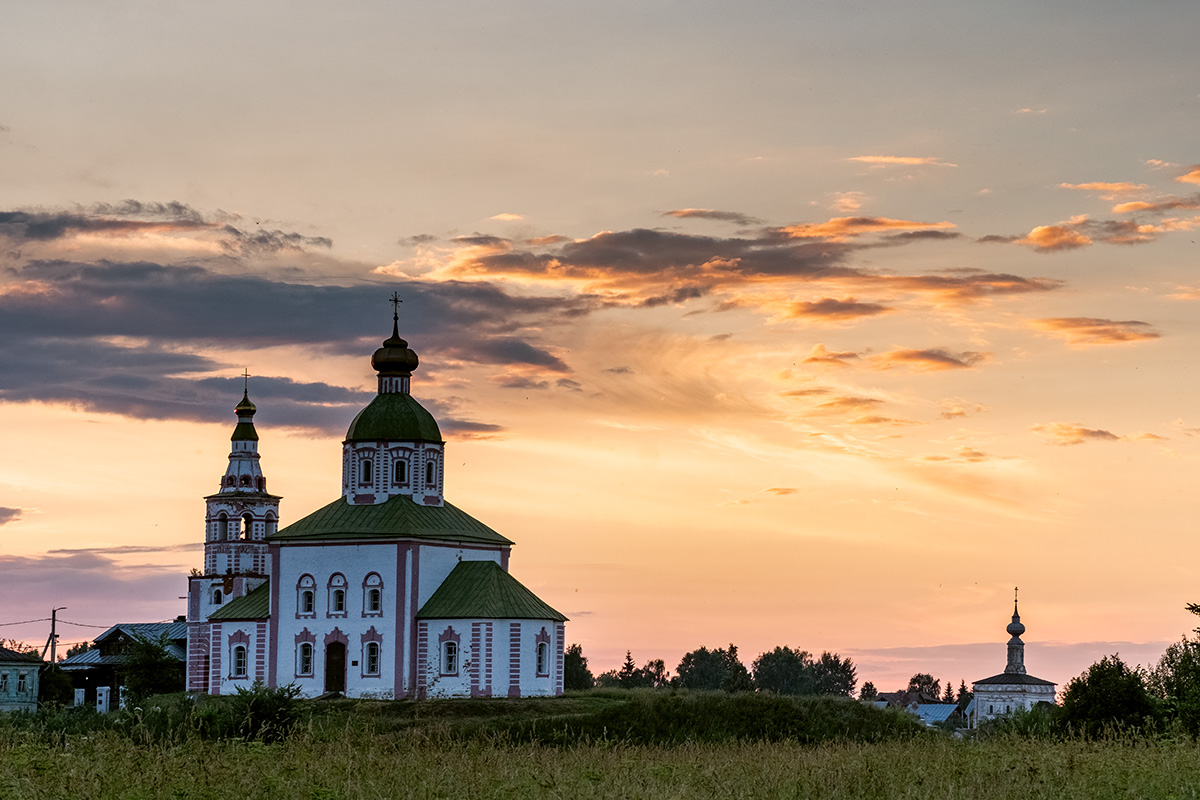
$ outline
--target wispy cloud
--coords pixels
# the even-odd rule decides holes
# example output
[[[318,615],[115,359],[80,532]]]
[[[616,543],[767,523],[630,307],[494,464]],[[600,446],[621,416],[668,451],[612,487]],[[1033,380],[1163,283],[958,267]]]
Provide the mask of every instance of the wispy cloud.
[[[1148,187],[1144,184],[1136,184],[1128,182],[1086,182],[1077,184],[1065,183],[1058,183],[1059,188],[1086,191],[1101,192],[1109,196],[1118,194],[1142,191]]]
[[[22,515],[22,510],[18,508],[14,508],[0,507],[0,526],[13,522],[20,519]]]
[[[738,212],[696,208],[686,208],[664,211],[662,215],[685,219],[700,219],[729,222],[745,226],[761,225],[763,221],[758,218]]]
[[[860,302],[851,297],[846,299],[824,298],[816,301],[798,302],[792,304],[785,315],[791,318],[801,318],[818,321],[844,322],[888,313],[896,309],[882,304]]]
[[[1196,165],[1189,167],[1187,172],[1175,178],[1176,182],[1195,184],[1200,184],[1200,165]]]
[[[874,366],[879,369],[889,369],[901,367],[924,371],[932,371],[973,368],[991,358],[989,353],[969,351],[955,353],[942,349],[912,349],[898,348],[874,357],[872,361]]]
[[[822,344],[815,344],[806,358],[801,363],[840,366],[845,366],[859,359],[859,354],[852,351],[830,351]]]
[[[953,223],[947,221],[937,222],[923,222],[882,217],[839,217],[820,223],[803,223],[783,227],[779,229],[783,234],[796,239],[818,238],[833,241],[842,241],[865,234],[895,231],[942,230],[955,227]]]
[[[848,160],[858,162],[871,164],[877,166],[919,166],[926,165],[955,167],[959,165],[934,157],[891,156],[881,155],[873,155],[869,156],[858,156],[849,158]]]
[[[1153,340],[1161,337],[1149,323],[1133,320],[1120,321],[1100,318],[1076,317],[1064,317],[1062,318],[1045,318],[1033,320],[1029,323],[1036,329],[1062,336],[1070,343],[1079,345],[1114,344]]]
[[[1056,423],[1049,423],[1034,426],[1030,429],[1045,436],[1051,444],[1063,446],[1079,445],[1087,442],[1104,441],[1119,441],[1124,438],[1104,429],[1088,428],[1078,424]]]
[[[490,220],[499,221],[517,221],[522,220],[526,217],[520,214],[507,212],[502,212],[489,217]]]

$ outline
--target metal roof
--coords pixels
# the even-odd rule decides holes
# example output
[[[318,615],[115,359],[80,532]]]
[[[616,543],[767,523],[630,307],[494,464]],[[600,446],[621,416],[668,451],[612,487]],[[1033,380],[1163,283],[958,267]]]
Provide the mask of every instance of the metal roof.
[[[343,497],[272,534],[267,540],[284,544],[294,541],[346,538],[417,539],[502,545],[512,545],[511,541],[448,502],[441,506],[418,505],[408,495],[396,495],[379,505],[352,505]]]
[[[355,416],[347,431],[345,441],[419,441],[439,443],[443,442],[437,423],[432,414],[410,395],[405,393],[385,393],[378,395]]]
[[[269,615],[269,582],[265,582],[244,596],[234,599],[209,616],[209,620],[250,620],[267,619]]]
[[[31,662],[42,663],[41,657],[35,653],[24,653],[6,648],[0,646],[0,662],[19,662],[24,663]]]
[[[566,617],[545,603],[493,561],[460,561],[417,614],[417,618],[430,619],[529,619],[567,621]]]
[[[165,632],[169,640],[176,641],[187,641],[187,622],[173,621],[164,623],[122,623],[114,625],[93,640],[98,643],[118,633],[122,633],[130,637],[147,638],[157,640]]]
[[[1000,674],[973,682],[973,685],[1031,685],[1056,686],[1053,682],[1048,681],[1025,674],[1011,673],[1002,673]]]
[[[918,717],[927,725],[945,721],[957,710],[957,704],[951,703],[945,704],[918,704],[916,712]]]

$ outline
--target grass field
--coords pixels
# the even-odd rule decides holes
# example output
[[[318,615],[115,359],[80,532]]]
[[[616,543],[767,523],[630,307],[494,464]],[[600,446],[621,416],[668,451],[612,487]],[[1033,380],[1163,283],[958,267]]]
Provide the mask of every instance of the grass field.
[[[0,725],[0,798],[254,798],[529,797],[716,798],[757,797],[872,798],[1184,798],[1200,794],[1200,749],[1191,741],[1041,741],[1000,737],[982,741],[959,741],[937,732],[873,742],[845,741],[806,746],[792,741],[737,741],[651,745],[588,738],[569,745],[514,743],[507,732],[496,733],[476,724],[473,735],[463,736],[462,720],[525,721],[614,705],[610,698],[583,697],[564,701],[458,704],[388,704],[335,707],[311,717],[287,740],[272,744],[184,737],[151,742],[114,730],[64,735]]]

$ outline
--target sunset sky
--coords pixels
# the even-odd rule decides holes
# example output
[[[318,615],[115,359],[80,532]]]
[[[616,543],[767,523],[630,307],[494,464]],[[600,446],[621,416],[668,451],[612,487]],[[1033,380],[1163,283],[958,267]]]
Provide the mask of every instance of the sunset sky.
[[[778,645],[847,654],[880,689],[898,689],[916,670],[967,683],[1003,671],[1013,587],[1019,585],[1029,673],[1063,684],[1107,652],[1144,665],[1199,622],[1183,606],[1200,598],[1200,368],[1200,4],[1180,2],[752,2],[164,3],[8,3],[0,33],[0,547],[0,624],[50,616],[94,626],[182,615],[187,570],[202,563],[204,496],[218,488],[247,368],[265,472],[288,523],[339,496],[341,436],[375,389],[369,355],[390,332],[392,291],[401,295],[400,332],[421,357],[412,393],[437,415],[447,440],[447,499],[515,541],[512,574],[571,619],[566,631],[598,671],[617,666],[628,648],[638,662],[736,643],[745,662]],[[43,643],[48,625],[0,626],[0,637]],[[100,630],[64,625],[62,642],[88,640]]]

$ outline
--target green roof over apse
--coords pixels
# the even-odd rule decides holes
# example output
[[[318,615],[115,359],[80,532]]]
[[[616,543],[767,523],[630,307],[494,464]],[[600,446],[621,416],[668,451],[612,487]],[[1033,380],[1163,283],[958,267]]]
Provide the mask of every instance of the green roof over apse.
[[[341,497],[324,507],[285,527],[268,537],[269,541],[285,544],[298,541],[337,539],[376,539],[385,540],[408,539],[444,541],[502,546],[513,544],[510,540],[448,502],[441,506],[426,506],[417,504],[408,495],[397,495],[378,505],[352,505]]]
[[[220,609],[209,616],[209,620],[246,620],[267,619],[269,615],[269,582],[265,582],[247,594],[231,601]]]
[[[384,393],[378,395],[358,413],[348,428],[345,441],[419,441],[439,443],[443,441],[437,423],[432,414],[418,403],[411,395],[404,393]]]
[[[526,619],[566,621],[567,617],[546,604],[493,561],[461,561],[417,613],[417,618],[428,619]]]

